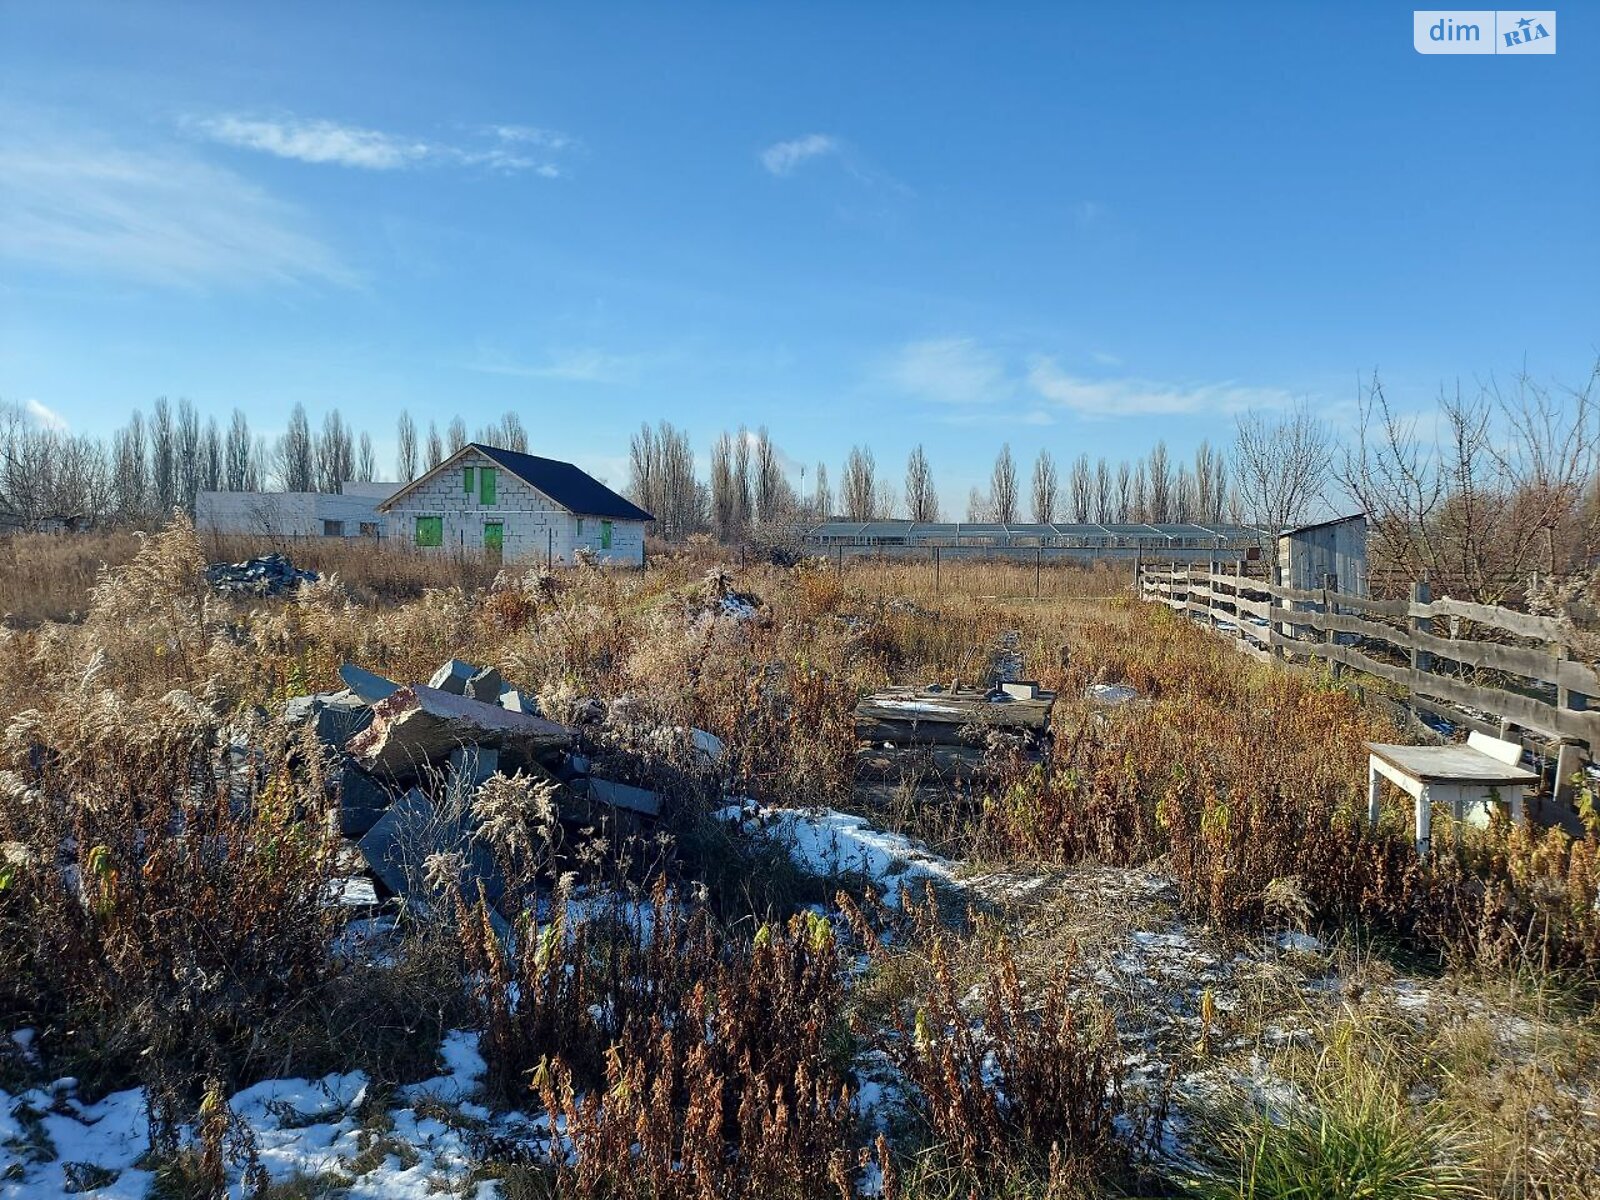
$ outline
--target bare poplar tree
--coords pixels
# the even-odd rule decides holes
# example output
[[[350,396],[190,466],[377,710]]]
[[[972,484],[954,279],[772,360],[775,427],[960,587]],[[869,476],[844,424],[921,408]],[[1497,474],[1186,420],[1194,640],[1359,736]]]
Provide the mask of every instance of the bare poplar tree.
[[[340,493],[345,480],[352,478],[354,469],[354,458],[351,433],[338,410],[334,409],[325,415],[322,432],[317,444],[316,461],[318,490],[327,493]]]
[[[1088,523],[1091,518],[1093,502],[1093,484],[1089,456],[1085,453],[1080,455],[1074,460],[1069,477],[1069,496],[1073,522],[1080,524]]]
[[[459,416],[454,416],[450,422],[446,434],[447,454],[453,454],[468,443],[468,432],[464,420]]]
[[[432,470],[441,464],[446,456],[443,441],[437,428],[436,422],[430,420],[425,449],[425,465],[427,470]]]
[[[312,433],[303,405],[297,403],[291,411],[287,427],[279,440],[276,458],[279,477],[284,491],[307,492],[315,489],[315,451]]]
[[[151,460],[151,479],[156,512],[163,519],[169,516],[177,501],[177,487],[176,438],[169,403],[164,395],[155,401],[150,426]]]
[[[1115,522],[1124,524],[1130,520],[1132,473],[1128,462],[1124,459],[1119,462],[1116,473],[1115,502],[1112,515]]]
[[[986,523],[994,520],[994,513],[989,499],[977,486],[969,488],[965,521],[973,523]]]
[[[1151,518],[1147,472],[1145,462],[1141,458],[1135,466],[1130,494],[1130,505],[1129,520],[1135,523],[1148,523]]]
[[[764,425],[755,434],[753,489],[753,507],[756,518],[763,522],[786,521],[792,514],[796,503],[793,489],[784,472],[778,451]]]
[[[180,398],[174,430],[174,460],[176,504],[192,514],[200,480],[200,424],[197,411],[189,398]]]
[[[1158,524],[1173,521],[1173,477],[1171,463],[1164,441],[1159,439],[1147,458],[1149,522]]]
[[[143,414],[135,410],[127,425],[116,433],[113,444],[114,504],[118,515],[125,520],[141,520],[148,514],[149,498],[147,447]]]
[[[816,466],[813,499],[812,503],[819,521],[826,521],[832,513],[833,505],[833,497],[831,492],[826,464],[820,460]]]
[[[1042,448],[1037,455],[1032,474],[1032,516],[1036,523],[1054,523],[1059,497],[1059,480],[1056,465],[1048,449]]]
[[[354,479],[361,482],[372,482],[376,477],[376,463],[374,446],[370,434],[362,430],[359,439],[355,462]]]
[[[252,441],[246,414],[236,407],[232,413],[224,448],[223,489],[230,491],[242,491],[247,490],[252,454]]]
[[[863,522],[874,520],[878,496],[875,458],[870,448],[853,446],[846,461],[840,492],[840,505],[847,520]]]
[[[222,437],[215,415],[207,419],[200,443],[198,489],[212,492],[221,490],[224,455]]]
[[[990,504],[994,513],[994,520],[1003,524],[1015,522],[1017,515],[1018,485],[1017,474],[1009,443],[1005,443],[996,459],[991,475]]]
[[[396,479],[403,484],[416,478],[418,462],[418,438],[416,425],[408,411],[403,410],[397,419]]]
[[[741,533],[747,529],[751,521],[753,502],[750,457],[750,436],[742,424],[737,432],[733,445],[732,473],[734,512],[734,524]]]
[[[1115,498],[1109,465],[1104,457],[1100,457],[1097,462],[1095,472],[1095,520],[1103,524],[1114,520]]]
[[[710,465],[711,514],[713,531],[719,540],[730,541],[739,533],[739,506],[735,496],[736,486],[734,462],[735,454],[732,435],[724,431],[713,444]]]
[[[937,522],[940,518],[938,497],[933,480],[930,465],[922,445],[918,444],[908,457],[905,479],[905,499],[908,519],[914,522]]]

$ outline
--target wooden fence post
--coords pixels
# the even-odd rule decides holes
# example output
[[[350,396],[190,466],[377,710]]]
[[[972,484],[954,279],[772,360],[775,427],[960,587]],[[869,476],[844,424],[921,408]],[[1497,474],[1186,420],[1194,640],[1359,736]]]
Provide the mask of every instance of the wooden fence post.
[[[1427,673],[1432,670],[1432,657],[1431,653],[1413,646],[1410,651],[1411,667],[1413,679],[1410,691],[1413,702],[1416,694],[1415,676]],[[1411,592],[1411,604],[1416,605],[1431,603],[1431,586],[1426,580],[1412,583]],[[1413,616],[1410,623],[1413,632],[1432,634],[1432,618]]]

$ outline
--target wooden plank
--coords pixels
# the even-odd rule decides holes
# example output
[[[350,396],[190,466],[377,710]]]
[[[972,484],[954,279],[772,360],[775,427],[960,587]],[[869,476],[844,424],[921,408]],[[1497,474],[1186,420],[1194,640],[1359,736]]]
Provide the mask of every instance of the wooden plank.
[[[1502,629],[1515,635],[1532,639],[1553,642],[1566,642],[1572,631],[1556,619],[1517,612],[1503,608],[1443,598],[1426,603],[1409,605],[1409,616],[1424,618],[1442,616],[1454,616]]]
[[[1310,643],[1286,637],[1274,631],[1272,641],[1305,654],[1337,662],[1394,683],[1420,694],[1507,717],[1517,724],[1555,736],[1570,737],[1592,744],[1600,740],[1600,712],[1561,710],[1533,698],[1513,693],[1477,687],[1447,677],[1380,662],[1365,655],[1354,647],[1330,643]]]
[[[1333,593],[1334,602],[1340,606],[1374,614],[1401,617],[1408,616],[1410,606],[1405,601],[1385,601],[1339,593]],[[1259,589],[1278,598],[1297,603],[1321,604],[1323,600],[1323,591],[1298,589],[1283,585],[1272,585],[1262,584]]]
[[[1501,671],[1561,687],[1586,695],[1600,694],[1600,672],[1590,665],[1535,649],[1485,642],[1445,638],[1420,631],[1405,630],[1340,613],[1307,612],[1274,607],[1270,614],[1272,620],[1289,622],[1310,627],[1322,632],[1343,632],[1383,641],[1405,650],[1417,650],[1475,668]]]

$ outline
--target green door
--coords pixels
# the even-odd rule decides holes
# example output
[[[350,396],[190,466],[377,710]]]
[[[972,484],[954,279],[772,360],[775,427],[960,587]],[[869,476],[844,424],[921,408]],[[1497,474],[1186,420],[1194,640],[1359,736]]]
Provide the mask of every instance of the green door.
[[[608,549],[612,548],[613,526],[612,520],[602,520],[601,525],[601,549]]]
[[[497,473],[494,468],[483,467],[478,469],[479,485],[479,497],[481,506],[493,506],[496,501],[496,479]]]
[[[503,522],[486,522],[483,528],[483,543],[486,554],[490,559],[497,560],[502,556],[503,548]]]
[[[419,547],[442,547],[442,516],[418,516],[415,522],[415,544]]]

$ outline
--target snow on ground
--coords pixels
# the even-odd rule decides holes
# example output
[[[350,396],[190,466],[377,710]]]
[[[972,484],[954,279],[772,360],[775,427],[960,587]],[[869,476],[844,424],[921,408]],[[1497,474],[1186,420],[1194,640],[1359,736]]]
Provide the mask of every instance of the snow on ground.
[[[302,1177],[336,1177],[351,1200],[420,1200],[448,1190],[461,1195],[474,1161],[468,1142],[474,1132],[490,1126],[498,1136],[538,1141],[545,1120],[512,1113],[491,1119],[489,1111],[473,1101],[487,1067],[478,1050],[478,1034],[457,1031],[448,1035],[439,1051],[444,1069],[437,1077],[401,1088],[390,1108],[374,1110],[365,1073],[332,1074],[317,1080],[293,1079],[262,1081],[233,1095],[229,1107],[251,1132],[263,1168],[275,1183]],[[150,1147],[144,1094],[137,1089],[114,1093],[91,1105],[78,1099],[76,1080],[64,1079],[14,1096],[0,1089],[0,1199],[19,1200],[75,1194],[100,1200],[143,1200],[154,1178],[144,1157]],[[195,1132],[186,1128],[181,1139],[192,1146]],[[243,1183],[235,1178],[233,1195],[243,1195]]]
[[[853,874],[864,876],[881,891],[886,905],[897,907],[902,887],[916,888],[923,879],[944,885],[960,886],[955,874],[959,865],[930,852],[924,845],[904,836],[876,829],[863,817],[830,809],[771,809],[746,801],[722,809],[717,816],[737,824],[742,830],[783,843],[792,861],[800,868],[818,876]]]

